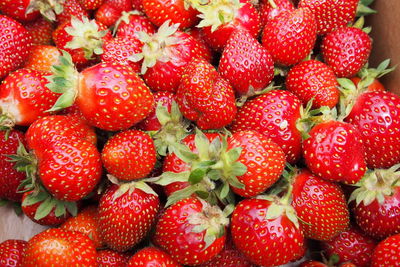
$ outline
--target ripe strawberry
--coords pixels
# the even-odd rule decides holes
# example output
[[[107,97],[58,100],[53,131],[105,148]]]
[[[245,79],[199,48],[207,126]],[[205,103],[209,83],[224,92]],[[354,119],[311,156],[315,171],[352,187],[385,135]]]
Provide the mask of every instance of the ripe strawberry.
[[[368,34],[360,29],[352,27],[344,27],[330,33],[324,37],[321,47],[324,60],[333,70],[338,77],[351,77],[356,75],[368,60],[371,50],[372,42]]]
[[[309,9],[300,8],[292,11],[284,11],[273,19],[268,22],[263,31],[262,40],[262,44],[270,53],[275,63],[287,66],[296,64],[303,60],[311,51],[315,44],[317,27],[314,16]]]
[[[51,67],[54,65],[58,65],[59,63],[59,58],[61,55],[60,51],[54,46],[48,45],[34,45],[32,48],[31,53],[27,58],[25,62],[24,68],[33,69],[39,71],[51,71]]]
[[[32,40],[34,45],[50,45],[52,42],[52,35],[54,28],[53,29],[53,24],[49,21],[42,17],[32,22],[26,23],[24,26],[32,36]]]
[[[211,64],[202,59],[194,59],[188,64],[183,72],[180,84],[176,94],[176,100],[183,115],[190,120],[195,121],[198,127],[202,129],[216,129],[224,127],[231,123],[236,114],[235,96],[233,90],[228,81],[222,78]]]
[[[309,261],[306,261],[300,264],[299,267],[327,267],[329,266],[321,262],[312,260],[307,260]]]
[[[293,93],[296,94],[305,106],[310,100],[313,100],[313,107],[318,108],[325,106],[332,108],[338,105],[340,93],[338,89],[339,84],[333,71],[330,67],[323,63],[315,60],[310,60],[301,62],[289,70],[286,80],[286,88]]]
[[[27,22],[32,21],[39,17],[39,15],[40,15],[38,11],[28,12],[29,6],[31,1],[29,0],[1,0],[0,3],[0,9],[1,13],[16,20],[20,22]]]
[[[78,19],[89,16],[89,13],[85,10],[82,7],[79,2],[79,0],[64,0],[62,4],[62,9],[61,7],[62,12],[60,13],[56,11],[56,20],[58,23],[58,25],[60,25],[71,20],[74,17]]]
[[[95,10],[99,8],[103,3],[106,0],[78,0],[79,3],[83,9],[88,10]]]
[[[9,267],[16,267],[21,266],[22,262],[22,258],[27,245],[27,242],[23,240],[16,240],[11,239],[7,240],[3,241],[5,242],[0,243],[0,266]]]
[[[97,21],[103,24],[108,27],[109,27],[116,23],[123,13],[123,12],[127,12],[131,10],[132,8],[132,4],[131,0],[104,0],[103,4],[97,9],[95,15],[96,21]]]
[[[344,194],[338,185],[324,180],[311,174],[308,170],[304,170],[294,177],[293,188],[293,200],[292,205],[296,212],[304,231],[305,237],[320,240],[327,241],[331,240],[339,234],[347,229],[349,225],[349,212]]]
[[[147,247],[137,252],[130,259],[126,266],[129,267],[150,267],[154,266],[173,267],[182,267],[182,265],[181,265],[174,260],[169,254],[155,247]]]
[[[265,88],[272,80],[274,76],[274,66],[272,58],[267,50],[254,38],[247,31],[239,30],[232,33],[228,40],[221,57],[218,69],[222,77],[229,81],[239,95],[250,95]]]
[[[374,79],[372,83],[368,85],[367,90],[368,91],[386,91],[386,89],[384,85],[377,79]],[[354,83],[354,85],[357,87],[361,80],[361,78],[357,77],[353,77],[349,79]]]
[[[190,197],[179,201],[167,208],[158,221],[156,226],[156,230],[154,238],[157,244],[168,253],[178,262],[185,265],[198,265],[207,262],[222,251],[225,241],[225,228],[229,222],[224,213],[216,206],[212,206],[208,203],[195,197]]]
[[[0,105],[3,115],[8,117],[13,124],[16,125],[28,126],[36,120],[41,117],[48,115],[47,110],[51,108],[55,103],[57,99],[57,94],[53,92],[46,87],[48,83],[46,76],[52,73],[23,68],[12,73],[4,80],[0,86]]]
[[[24,62],[26,58],[30,53],[30,50],[33,44],[32,37],[28,31],[19,23],[9,17],[0,14],[0,36],[3,36],[0,40],[0,60],[1,64],[0,69],[0,79],[2,79],[6,76],[11,72],[21,67]]]
[[[339,28],[345,27],[345,26],[353,21],[355,17],[358,3],[358,0],[326,0],[322,1],[316,0],[301,0],[297,6],[304,8],[308,8],[312,11],[315,16],[317,24],[317,34],[324,34],[329,33]]]
[[[372,256],[371,267],[392,266],[399,266],[398,256],[400,253],[400,234],[398,234],[390,237],[379,243],[375,249]]]
[[[129,260],[129,256],[125,254],[118,252],[110,250],[101,250],[97,252],[97,259],[98,267],[126,267]]]
[[[141,0],[131,0],[132,2],[133,11],[134,10],[138,10],[136,11],[144,12],[143,1]]]
[[[116,37],[127,39],[137,38],[139,32],[144,32],[150,35],[154,34],[156,32],[156,28],[147,17],[136,11],[132,11],[128,12],[123,12],[122,16],[117,20],[114,31],[116,32]]]
[[[237,204],[231,218],[231,231],[233,241],[238,250],[242,252],[252,263],[264,266],[274,266],[281,265],[300,258],[304,255],[305,249],[304,238],[296,217],[295,212],[291,206],[287,204],[287,200],[282,200],[270,198],[266,196],[259,196],[259,198],[245,199]],[[277,251],[285,251],[285,253],[277,253]]]
[[[316,125],[309,133],[309,138],[303,141],[303,154],[307,167],[315,174],[325,179],[336,182],[340,182],[348,184],[355,184],[363,177],[367,169],[365,157],[365,150],[362,140],[362,136],[358,129],[351,124],[343,122],[330,120]]]
[[[197,28],[190,28],[186,30],[185,31],[185,32],[192,36],[198,43],[204,54],[203,56],[208,62],[212,62],[214,54],[213,50],[212,49],[206,41],[204,37],[204,34],[201,29]]]
[[[109,139],[105,145],[102,152],[102,161],[104,166],[108,172],[117,178],[124,181],[129,181],[144,178],[153,170],[156,162],[156,152],[153,140],[148,134],[137,130],[128,130],[120,132]]]
[[[286,160],[290,163],[294,163],[300,158],[301,152],[301,146],[302,138],[300,132],[296,127],[296,122],[300,117],[300,112],[301,102],[295,95],[289,92],[281,90],[273,90],[246,102],[238,111],[237,115],[231,126],[231,130],[234,132],[245,130],[254,130],[264,134],[280,146],[286,155]]]
[[[111,249],[122,252],[132,248],[146,236],[155,220],[159,207],[159,201],[158,197],[150,187],[143,182],[131,182],[133,183],[118,185],[112,184],[102,196],[99,203],[99,228],[102,239]]]
[[[339,263],[343,263],[349,261],[355,264],[359,267],[366,267],[370,265],[372,253],[376,245],[374,240],[366,236],[356,229],[352,228],[348,230],[343,232],[336,237],[332,240],[323,244],[325,252],[329,258],[336,254],[339,258]]]
[[[28,241],[28,242],[22,262],[22,266],[28,267],[45,266],[96,266],[96,251],[92,241],[83,233],[66,231],[59,229],[49,229],[38,234]]]
[[[154,102],[153,96],[149,89],[140,77],[128,66],[117,63],[102,63],[85,69],[80,73],[76,70],[68,53],[64,52],[64,57],[60,60],[62,64],[53,69],[53,76],[48,79],[52,81],[50,89],[59,92],[63,92],[59,99],[57,104],[51,110],[58,110],[72,105],[74,101],[89,124],[104,130],[111,131],[115,131],[129,128],[143,119],[151,112]]]
[[[260,3],[259,8],[259,12],[260,10],[262,28],[272,19],[279,15],[281,13],[285,11],[292,11],[294,10],[294,6],[291,0],[275,0],[271,1],[267,0],[264,0]]]

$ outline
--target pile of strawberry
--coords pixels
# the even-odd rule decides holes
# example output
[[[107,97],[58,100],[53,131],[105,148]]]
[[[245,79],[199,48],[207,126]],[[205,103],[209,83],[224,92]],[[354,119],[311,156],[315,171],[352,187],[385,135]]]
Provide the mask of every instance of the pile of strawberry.
[[[374,69],[367,66],[372,44],[363,16],[375,12],[368,7],[372,0],[302,0],[294,2],[287,0],[138,0],[0,0],[0,196],[3,204],[11,202],[35,223],[52,227],[28,240],[8,240],[0,244],[0,266],[199,266],[228,267],[277,266],[300,260],[300,266],[399,266],[400,237],[400,97],[386,90],[377,79],[391,71],[388,59]]]

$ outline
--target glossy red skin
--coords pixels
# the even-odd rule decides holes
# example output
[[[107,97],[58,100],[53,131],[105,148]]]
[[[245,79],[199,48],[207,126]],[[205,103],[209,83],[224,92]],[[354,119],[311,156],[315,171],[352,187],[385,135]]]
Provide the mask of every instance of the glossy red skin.
[[[30,0],[2,0],[0,3],[0,9],[1,13],[21,22],[25,22],[32,21],[39,17],[40,14],[39,11],[34,11],[28,14],[26,14],[27,9],[30,3]]]
[[[316,34],[317,28],[314,16],[309,9],[298,8],[292,11],[285,11],[269,21],[263,30],[262,41],[263,46],[269,51],[275,63],[286,66],[294,65],[300,62],[308,55],[309,55],[315,43],[317,35]]]
[[[231,125],[231,131],[234,132],[245,130],[254,130],[264,134],[280,146],[286,155],[286,160],[292,164],[297,162],[301,154],[301,146],[302,138],[300,133],[296,127],[296,122],[300,117],[300,112],[301,102],[295,95],[287,91],[279,90],[273,90],[246,102],[243,107],[240,108],[235,119]],[[288,121],[288,126],[284,128],[280,126],[284,121]]]
[[[351,27],[344,27],[346,28],[341,28],[326,35],[323,40],[321,45],[322,53],[325,63],[330,66],[338,77],[352,77],[356,75],[368,60],[372,46],[372,41],[368,34],[357,28]]]
[[[366,159],[368,168],[388,168],[400,162],[400,137],[398,129],[400,128],[400,97],[390,92],[367,92],[360,95],[357,99],[350,114],[345,120],[355,126],[359,130],[362,135],[362,140],[366,150]]]
[[[11,130],[7,140],[5,139],[6,135],[6,131],[0,131],[0,199],[5,199],[13,201],[20,202],[22,197],[22,193],[17,193],[20,184],[26,177],[25,172],[20,172],[14,169],[15,163],[9,161],[9,158],[5,155],[11,155],[16,154],[20,142],[24,145],[26,145],[25,135],[21,131],[15,130]]]
[[[237,11],[236,15],[231,22],[222,25],[218,27],[215,31],[211,32],[211,26],[206,27],[202,28],[202,32],[204,33],[204,37],[206,41],[213,49],[218,51],[222,51],[226,44],[231,34],[237,29],[246,30],[250,33],[252,37],[257,38],[261,28],[260,16],[256,8],[249,1],[245,0],[240,0],[240,2],[245,4]]]
[[[305,249],[304,238],[301,229],[299,229],[284,215],[272,220],[265,219],[266,213],[272,202],[266,200],[252,198],[254,199],[246,199],[237,204],[231,218],[231,232],[233,241],[238,250],[242,252],[252,263],[264,266],[274,266],[281,265],[300,258],[304,255]],[[277,253],[277,251],[285,251],[285,253]]]
[[[212,62],[214,54],[214,52],[204,38],[204,35],[201,29],[199,28],[194,27],[186,30],[184,31],[193,37],[198,43],[202,51],[203,57],[205,59],[209,62]]]
[[[323,106],[327,106],[331,108],[335,107],[339,102],[340,92],[338,89],[339,84],[333,71],[330,67],[319,61],[311,60],[301,62],[289,70],[286,80],[286,88],[298,96],[305,106],[310,100],[313,100],[313,108],[319,108]]]
[[[51,45],[52,43],[52,33],[54,29],[52,23],[43,17],[40,18],[34,21],[24,24],[24,27],[30,32],[32,36],[32,40],[34,45]]]
[[[348,229],[349,225],[349,212],[344,194],[339,185],[332,183],[313,175],[308,170],[304,170],[296,176],[293,185],[293,196],[292,205],[296,211],[298,217],[304,231],[305,237],[323,241],[328,241],[332,239],[342,232]]]
[[[16,125],[28,126],[36,120],[41,117],[51,114],[52,113],[47,112],[55,103],[59,95],[47,88],[48,80],[44,77],[52,74],[49,72],[44,72],[25,68],[21,68],[7,76],[0,86],[0,106],[4,113],[8,113],[14,121]]]
[[[141,12],[145,12],[144,11],[142,0],[132,0],[132,4],[133,10],[137,10]]]
[[[178,262],[184,265],[198,265],[206,262],[210,260],[223,250],[226,237],[225,234],[214,241],[209,247],[205,248],[205,240],[204,242],[205,231],[198,233],[192,232],[194,225],[188,223],[189,216],[198,213],[202,211],[203,205],[197,198],[191,197],[179,201],[167,208],[157,223],[156,227],[155,238],[157,244],[168,253]]]
[[[379,204],[377,200],[375,200],[366,207],[363,202],[357,206],[353,204],[352,209],[356,222],[363,232],[372,237],[378,240],[381,240],[393,235],[400,233],[400,213],[398,212],[400,208],[400,188],[398,185],[394,190],[394,194],[391,196],[385,196],[383,204]]]
[[[61,54],[59,50],[54,46],[50,45],[36,45],[31,48],[31,54],[27,57],[25,61],[24,68],[34,69],[40,71],[51,71],[51,67],[54,65],[58,65],[59,63],[59,57]]]
[[[161,26],[166,20],[171,20],[171,24],[181,23],[179,27],[181,29],[189,28],[195,26],[199,20],[197,11],[190,6],[187,10],[184,6],[184,0],[142,0],[143,9],[148,18],[157,26]]]
[[[93,10],[97,9],[103,4],[104,0],[78,0],[83,9],[88,10]]]
[[[137,38],[137,33],[140,32],[145,32],[150,35],[154,34],[156,32],[156,28],[146,16],[137,14],[131,14],[128,18],[128,23],[122,20],[118,26],[116,33],[116,37],[119,37],[127,39],[128,38]]]
[[[171,111],[172,103],[175,99],[175,95],[173,93],[166,91],[160,91],[154,93],[155,104],[153,109],[149,115],[146,118],[136,125],[136,129],[137,128],[144,131],[157,131],[161,129],[161,125],[156,115],[156,110],[157,106],[161,103],[162,105],[166,107],[169,112]]]
[[[248,94],[251,86],[256,91],[260,91],[269,85],[274,76],[274,64],[271,56],[267,50],[254,38],[246,31],[242,31],[238,30],[233,33],[228,40],[221,57],[218,69],[222,77],[228,80],[234,88],[237,94],[242,95]]]
[[[259,8],[259,9],[261,20],[262,28],[272,19],[274,18],[284,11],[293,11],[295,7],[294,7],[293,3],[289,0],[274,0],[274,2],[277,7],[273,8],[270,4],[268,0],[264,0],[260,3]]]
[[[384,85],[377,79],[374,79],[372,83],[367,87],[367,91],[386,91],[386,89]],[[349,79],[354,83],[354,84],[357,88],[359,82],[361,81],[361,78],[357,77],[353,77]]]
[[[111,185],[103,195],[100,200],[98,209],[99,215],[99,229],[101,234],[102,240],[106,243],[108,247],[119,252],[123,252],[132,248],[144,238],[150,230],[156,218],[157,213],[159,209],[159,200],[157,196],[146,193],[139,189],[133,189],[132,193],[126,192],[121,196],[113,200],[114,195],[120,186],[115,185]]]
[[[190,120],[195,121],[198,127],[205,130],[222,128],[230,124],[235,117],[237,109],[235,103],[235,95],[232,87],[227,80],[221,77],[212,65],[203,59],[193,59],[186,67],[182,74],[181,81],[176,94],[176,101],[182,114]]]
[[[115,23],[121,16],[123,11],[127,12],[132,10],[132,1],[130,0],[105,0],[103,4],[97,9],[95,15],[96,21],[97,21],[109,27],[115,24]]]
[[[329,266],[323,263],[318,261],[309,260],[307,261],[306,261],[300,264],[299,267],[327,267]]]
[[[170,47],[172,58],[169,62],[165,62],[158,61],[153,67],[149,68],[143,76],[145,82],[153,91],[166,91],[175,92],[180,84],[181,78],[183,72],[191,61],[196,58],[203,58],[204,56],[203,50],[197,41],[193,37],[186,33],[178,31],[171,36],[179,38],[180,43]]]
[[[21,265],[27,267],[48,266],[97,266],[96,259],[97,253],[92,241],[84,234],[77,232],[66,231],[59,229],[49,229],[38,234],[28,241],[24,257]]]
[[[103,165],[110,174],[123,181],[130,181],[147,177],[155,166],[157,154],[153,140],[147,133],[137,130],[126,130],[118,133],[109,139],[103,149],[102,154],[102,159]]]
[[[317,33],[322,35],[333,31],[339,28],[345,27],[347,24],[352,23],[355,17],[358,3],[358,0],[301,0],[297,7],[308,8],[314,13],[316,19],[317,25]]]
[[[237,147],[241,147],[242,151],[238,161],[245,165],[247,168],[247,172],[243,175],[237,177],[240,182],[246,187],[243,189],[231,187],[234,192],[240,196],[248,198],[257,196],[269,188],[280,178],[286,162],[283,150],[273,141],[261,133],[254,131],[240,131],[232,134],[232,135],[228,140],[228,150]]]
[[[63,12],[62,12],[56,16],[58,24],[59,25],[71,20],[71,17],[75,17],[79,18],[84,17],[89,17],[89,15],[88,11],[84,10],[78,1],[79,0],[65,0],[63,4]]]
[[[129,256],[125,254],[118,252],[110,250],[101,250],[97,252],[97,259],[98,267],[126,267],[129,260]]]
[[[103,63],[87,68],[80,73],[79,93],[75,102],[78,106],[86,120],[92,125],[101,129],[109,131],[115,131],[129,128],[145,118],[152,110],[154,103],[154,99],[152,94],[149,89],[140,77],[135,73],[131,67],[114,62],[112,63]]]
[[[371,259],[374,249],[376,245],[374,240],[371,238],[366,236],[356,229],[351,227],[349,230],[343,232],[333,239],[332,241],[323,243],[323,246],[328,258],[335,254],[339,256],[339,263],[344,263],[350,261],[359,267],[366,267],[370,266]]]
[[[372,256],[371,267],[392,266],[397,266],[399,265],[398,256],[400,253],[400,234],[398,234],[390,237],[379,243],[375,249],[373,254]]]
[[[348,123],[336,121],[329,121],[316,125],[309,133],[309,138],[303,141],[303,155],[306,165],[312,172],[325,179],[336,182],[340,182],[348,184],[355,184],[363,177],[367,169],[365,157],[365,149],[363,143],[361,134],[356,127]]]
[[[0,14],[0,35],[2,38],[0,41],[0,62],[2,63],[0,67],[0,79],[2,79],[6,76],[11,72],[17,70],[23,64],[30,52],[31,47],[33,46],[33,42],[31,34],[18,22],[9,17]]]
[[[155,247],[147,247],[142,249],[132,256],[126,266],[129,267],[155,267],[159,266],[166,267],[183,267],[179,263],[174,260],[169,254]]]
[[[21,240],[10,239],[8,240],[3,241],[5,242],[0,243],[0,266],[5,267],[17,267],[21,266],[22,262],[22,258],[27,245],[27,241]]]

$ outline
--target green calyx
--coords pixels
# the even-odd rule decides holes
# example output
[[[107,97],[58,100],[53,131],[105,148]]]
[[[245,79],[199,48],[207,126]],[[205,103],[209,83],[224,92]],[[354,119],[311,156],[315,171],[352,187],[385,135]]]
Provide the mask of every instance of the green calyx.
[[[38,10],[45,18],[51,21],[56,21],[56,15],[58,15],[62,13],[64,8],[63,5],[65,1],[66,0],[31,0],[26,10],[26,14],[30,14],[31,13]]]
[[[377,11],[369,7],[374,1],[375,0],[360,0],[358,4],[357,9],[356,16],[359,17],[360,17],[377,13]]]
[[[0,110],[0,131],[6,131],[5,137],[6,139],[4,140],[7,140],[10,132],[13,128],[15,126],[15,122],[13,118],[9,114],[1,112],[1,107]]]
[[[356,185],[358,188],[354,190],[349,199],[349,203],[350,202],[355,200],[357,207],[361,202],[366,206],[370,205],[373,201],[377,201],[381,204],[384,202],[385,196],[389,196],[392,195],[397,187],[400,186],[400,164],[397,164],[388,169],[382,169],[368,170],[364,177]]]
[[[129,60],[136,62],[143,60],[141,70],[141,74],[145,74],[147,71],[147,69],[153,67],[158,61],[163,62],[169,62],[174,56],[174,50],[170,48],[180,43],[180,39],[174,36],[178,29],[179,24],[170,25],[171,20],[166,20],[159,28],[157,32],[151,36],[144,32],[137,32],[138,39],[144,44],[142,48],[142,52],[129,57]]]
[[[51,67],[52,71],[52,75],[45,77],[49,82],[46,86],[53,92],[61,94],[61,95],[51,109],[47,110],[47,112],[59,111],[60,110],[72,106],[78,93],[79,81],[79,74],[74,65],[72,61],[71,55],[66,51],[62,51],[63,55],[59,57],[60,65],[54,65]]]
[[[145,179],[141,180],[137,180],[130,182],[122,182],[120,181],[115,177],[109,174],[108,173],[107,177],[112,183],[117,185],[119,186],[118,190],[114,193],[113,197],[113,201],[114,201],[119,198],[126,193],[130,194],[134,192],[133,191],[137,189],[142,191],[150,195],[154,195],[158,197],[157,193],[146,183],[148,181]]]
[[[89,60],[94,59],[94,54],[99,55],[103,53],[103,37],[107,34],[108,30],[100,30],[98,25],[95,20],[89,20],[86,16],[79,19],[75,17],[71,17],[71,26],[65,28],[65,31],[74,38],[71,41],[67,43],[65,47],[71,49],[83,49],[85,58]]]

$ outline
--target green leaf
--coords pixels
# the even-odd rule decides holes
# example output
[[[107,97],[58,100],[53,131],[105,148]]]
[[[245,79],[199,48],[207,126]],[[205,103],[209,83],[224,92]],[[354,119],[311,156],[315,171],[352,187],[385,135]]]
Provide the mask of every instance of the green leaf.
[[[241,147],[237,147],[232,149],[227,152],[227,156],[229,161],[230,162],[232,163],[237,161],[239,158],[241,154],[242,150],[242,148]]]
[[[207,234],[208,230],[205,235],[204,237],[204,241],[206,245],[205,244],[204,250],[206,249],[213,244],[216,239],[216,235],[214,234],[208,234],[208,232]]]
[[[49,196],[49,194],[48,193],[44,191],[37,192],[39,193],[35,195],[34,193],[29,194],[24,200],[22,203],[22,206],[30,206],[43,201],[47,199]]]
[[[189,176],[189,182],[193,185],[201,182],[206,173],[206,170],[201,168],[199,168],[192,171]]]
[[[72,106],[75,100],[77,92],[74,90],[67,90],[58,98],[56,102],[51,109],[50,109],[45,112],[49,112],[58,111],[68,107]]]
[[[55,216],[58,217],[64,216],[66,213],[66,209],[65,205],[63,201],[57,201],[55,212]]]
[[[202,199],[208,199],[208,198],[210,195],[210,193],[205,191],[199,190],[194,192],[196,193],[195,194]]]
[[[227,196],[230,190],[230,187],[228,183],[224,183],[221,190],[220,195],[219,194],[220,199],[225,199]]]
[[[245,174],[246,174],[247,170],[247,166],[240,162],[236,162],[232,164],[232,174],[235,176],[241,176]]]
[[[216,181],[221,179],[222,175],[221,171],[219,170],[214,169],[210,170],[207,174],[207,177],[212,180]]]
[[[230,204],[226,206],[223,211],[223,215],[226,217],[230,216],[234,210],[235,209],[235,205],[231,204]]]
[[[145,179],[146,181],[155,183],[156,184],[163,186],[165,186],[175,182],[188,182],[189,180],[190,173],[189,171],[185,171],[185,172],[176,173],[172,172],[165,172],[160,176],[155,178]]]
[[[167,202],[165,206],[167,207],[177,202],[178,201],[191,196],[191,195],[197,191],[197,188],[194,186],[190,186],[175,192],[169,196]]]
[[[41,203],[37,209],[34,218],[35,220],[39,220],[42,219],[48,215],[56,205],[56,200],[50,196],[46,199],[46,200]]]
[[[146,183],[142,181],[138,181],[137,183],[136,181],[134,187],[150,195],[154,195],[154,196],[158,197],[158,194]]]
[[[22,208],[20,204],[21,203],[15,202],[13,204],[13,209],[16,215],[19,216],[23,214]]]
[[[77,203],[75,202],[69,202],[65,201],[64,204],[66,208],[71,215],[75,217],[77,215],[78,211]]]
[[[196,128],[195,143],[196,147],[198,151],[199,158],[203,160],[208,160],[209,158],[209,152],[210,142],[203,132]]]
[[[230,177],[229,177],[228,181],[231,186],[241,189],[245,189],[245,185],[238,180],[236,176],[232,176]]]
[[[176,144],[174,147],[174,151],[175,155],[183,161],[187,163],[190,163],[199,159],[198,155],[194,153],[185,145],[180,144]]]
[[[0,207],[5,206],[9,201],[5,199],[0,199]]]
[[[345,78],[338,78],[337,80],[339,84],[339,85],[345,89],[351,90],[352,91],[356,91],[357,89],[353,82],[349,79]]]
[[[266,215],[266,218],[270,220],[273,220],[279,218],[284,212],[284,208],[280,205],[275,204],[277,203],[272,203],[268,208]]]

